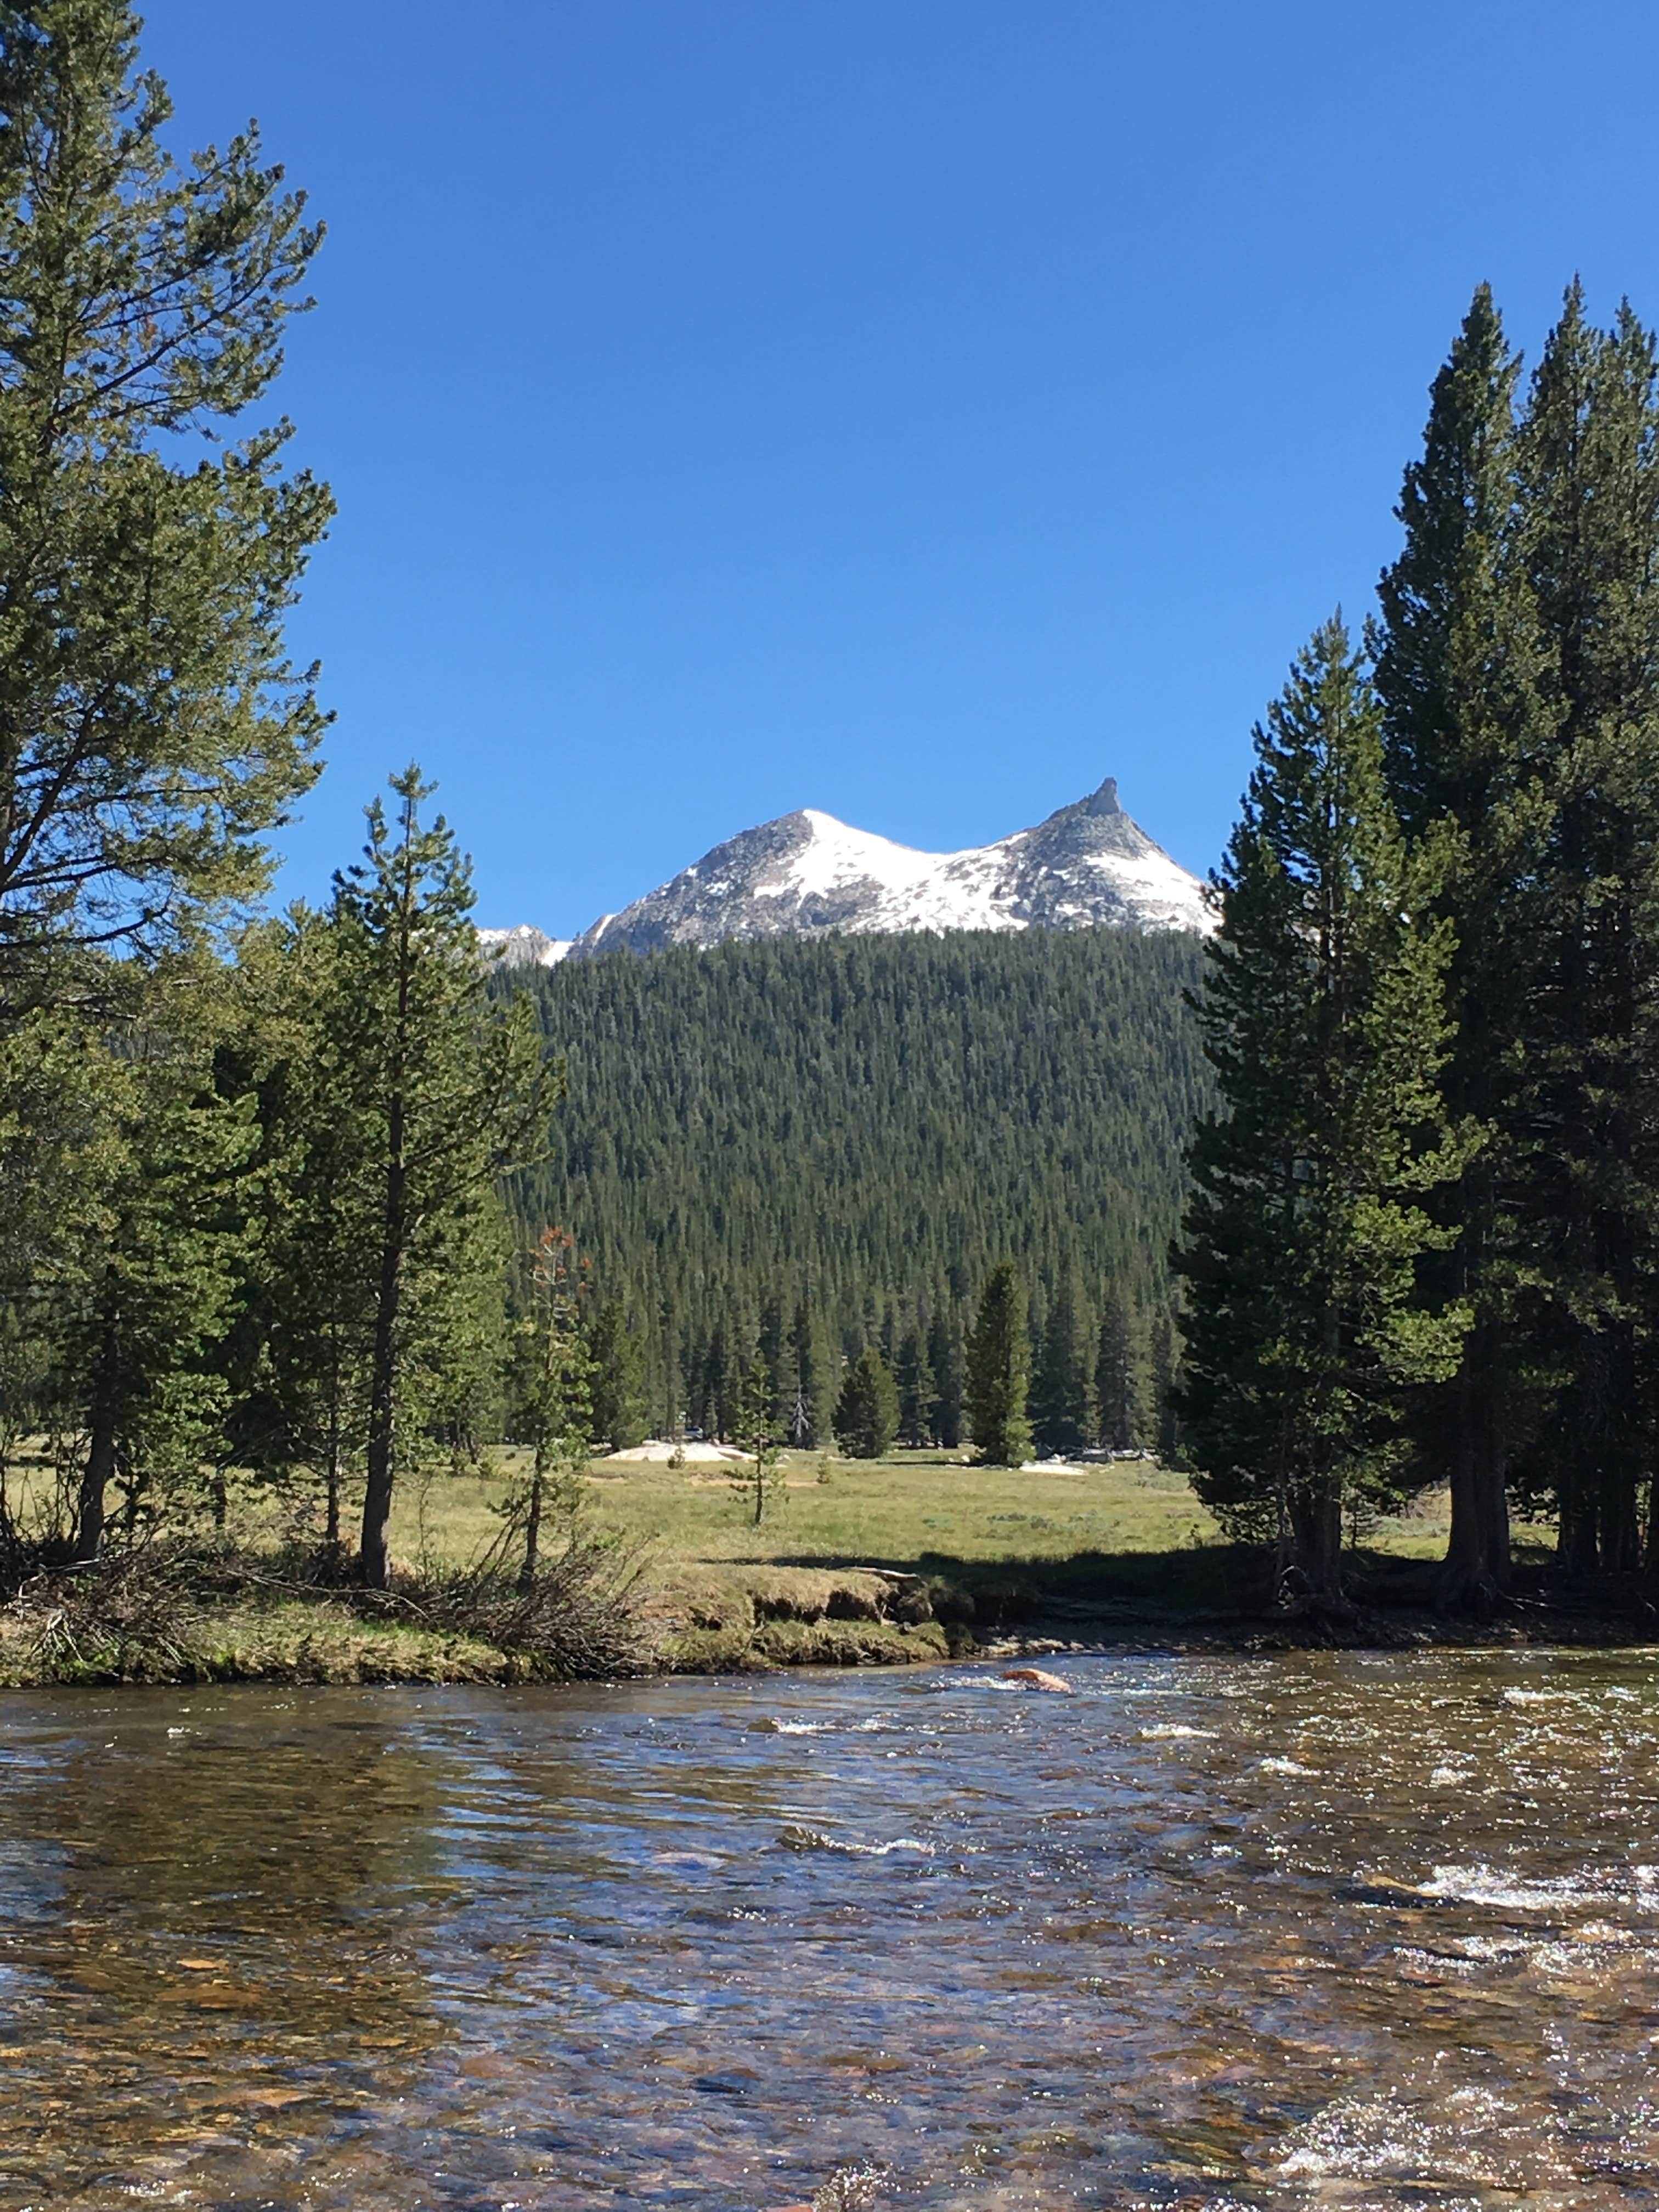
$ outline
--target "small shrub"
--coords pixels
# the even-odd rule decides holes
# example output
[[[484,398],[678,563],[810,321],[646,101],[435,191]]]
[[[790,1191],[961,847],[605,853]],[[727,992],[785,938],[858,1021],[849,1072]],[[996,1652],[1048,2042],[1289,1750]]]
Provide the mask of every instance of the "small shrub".
[[[494,1555],[470,1571],[424,1583],[408,1595],[422,1616],[524,1658],[540,1680],[600,1680],[644,1673],[650,1667],[650,1639],[636,1601],[640,1559],[610,1541],[576,1532],[561,1552],[540,1568],[527,1589],[518,1573]]]

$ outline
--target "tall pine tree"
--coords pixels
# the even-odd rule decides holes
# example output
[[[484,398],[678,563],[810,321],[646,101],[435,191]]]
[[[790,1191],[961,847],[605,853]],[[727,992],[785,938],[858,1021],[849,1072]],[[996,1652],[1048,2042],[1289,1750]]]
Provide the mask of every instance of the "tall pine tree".
[[[1416,1261],[1454,1233],[1431,1222],[1423,1195],[1461,1170],[1468,1144],[1451,1136],[1436,1080],[1449,1042],[1443,991],[1451,930],[1427,915],[1435,872],[1407,851],[1382,784],[1379,711],[1339,617],[1319,630],[1255,737],[1257,763],[1221,872],[1222,914],[1200,1014],[1223,1103],[1193,1146],[1194,1189],[1179,1264],[1188,1287],[1186,1360],[1179,1401],[1204,1498],[1236,1528],[1279,1535],[1307,1592],[1319,1602],[1339,1599],[1342,1506],[1348,1498],[1385,1492],[1400,1467],[1405,1389],[1453,1371],[1467,1316],[1456,1308],[1426,1316],[1414,1304]]]
[[[1095,1382],[1099,1443],[1109,1450],[1133,1450],[1146,1442],[1146,1354],[1137,1316],[1117,1285],[1109,1284],[1104,1295],[1096,1352]]]
[[[510,1501],[510,1510],[523,1520],[523,1543],[518,1588],[526,1595],[534,1589],[539,1570],[544,1522],[549,1505],[562,1511],[568,1527],[574,1527],[580,1504],[581,1476],[588,1460],[593,1418],[594,1364],[580,1312],[584,1283],[569,1233],[549,1228],[538,1238],[532,1264],[532,1310],[522,1325],[532,1341],[532,1362],[526,1425],[532,1456],[528,1481]]]
[[[1382,578],[1376,681],[1383,708],[1383,759],[1391,801],[1409,839],[1438,838],[1447,864],[1435,908],[1450,920],[1455,938],[1446,981],[1453,1039],[1441,1084],[1454,1117],[1473,1117],[1486,1133],[1458,1176],[1430,1196],[1430,1212],[1458,1231],[1453,1245],[1425,1256],[1420,1290],[1435,1310],[1467,1307],[1473,1317],[1455,1376],[1418,1393],[1414,1422],[1422,1475],[1449,1484],[1452,1527],[1442,1595],[1451,1605],[1489,1606],[1510,1582],[1507,1471],[1536,1401],[1536,1364],[1520,1322],[1529,1272],[1526,1187],[1535,1150],[1526,1086],[1540,917],[1540,859],[1552,811],[1543,777],[1553,717],[1542,696],[1546,648],[1518,530],[1515,389],[1518,370],[1487,287],[1481,286],[1433,388],[1422,457],[1407,468],[1400,508],[1405,547]]]
[[[1034,1446],[1041,1457],[1072,1458],[1088,1444],[1094,1430],[1090,1317],[1085,1310],[1074,1273],[1063,1273],[1049,1303],[1042,1329],[1030,1393],[1030,1413]]]
[[[957,1450],[963,1440],[963,1358],[960,1320],[954,1310],[941,1301],[935,1310],[928,1328],[927,1353],[928,1366],[933,1379],[933,1422],[936,1441],[945,1450]]]
[[[337,878],[331,920],[338,938],[325,1024],[346,1089],[337,1105],[363,1133],[359,1170],[374,1195],[373,1323],[360,1571],[370,1587],[385,1587],[389,1567],[388,1532],[397,1468],[432,1409],[433,1386],[455,1388],[445,1362],[466,1337],[455,1325],[476,1285],[500,1276],[503,1253],[496,1179],[509,1164],[538,1152],[560,1078],[549,1076],[527,1006],[490,1002],[471,921],[471,872],[442,817],[423,827],[419,809],[431,790],[413,766],[392,780],[395,814],[373,803],[364,860]]]
[[[1005,1260],[993,1267],[983,1286],[973,1323],[966,1336],[963,1355],[963,1394],[976,1462],[1020,1468],[1029,1456],[1033,1441],[1028,1411],[1030,1365],[1027,1297],[1013,1262]]]
[[[928,1359],[928,1338],[924,1319],[918,1316],[905,1329],[899,1346],[895,1375],[898,1391],[898,1437],[906,1447],[922,1448],[934,1442],[935,1435],[936,1397],[934,1376]]]
[[[1575,283],[1539,364],[1521,437],[1525,557],[1548,649],[1542,687],[1554,720],[1549,838],[1539,872],[1547,920],[1536,983],[1529,1109],[1538,1133],[1531,1191],[1546,1301],[1540,1348],[1562,1382],[1549,1446],[1565,1560],[1576,1569],[1626,1574],[1641,1564],[1641,1492],[1654,1466],[1655,1184],[1650,1150],[1651,1000],[1659,959],[1651,877],[1659,826],[1659,422],[1653,340],[1626,307],[1610,334],[1590,327]]]
[[[835,1437],[847,1456],[878,1460],[888,1450],[897,1431],[900,1398],[893,1376],[876,1346],[871,1345],[849,1366],[834,1412]]]
[[[320,236],[249,132],[180,163],[163,146],[171,107],[162,83],[138,65],[139,16],[125,0],[35,0],[0,9],[0,251],[6,306],[0,321],[0,1018],[32,1005],[110,995],[228,901],[258,894],[268,870],[260,840],[315,776],[313,755],[323,726],[311,673],[292,670],[283,652],[283,622],[332,507],[325,486],[283,467],[286,424],[228,429],[263,399],[281,367],[283,334]],[[138,960],[88,962],[87,951],[114,945]]]

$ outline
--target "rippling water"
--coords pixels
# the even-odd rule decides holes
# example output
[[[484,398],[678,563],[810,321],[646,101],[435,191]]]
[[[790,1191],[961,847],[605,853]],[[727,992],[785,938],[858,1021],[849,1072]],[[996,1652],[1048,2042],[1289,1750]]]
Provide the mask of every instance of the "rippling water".
[[[629,2206],[778,2207],[857,2172],[889,2204],[969,2209],[1061,2206],[1644,2207],[1659,2198],[1659,1654],[1073,1661],[1070,1700],[1011,1692],[990,1668],[554,1692],[191,1692],[0,1697],[0,2194],[4,2207],[337,2208],[350,2212]]]

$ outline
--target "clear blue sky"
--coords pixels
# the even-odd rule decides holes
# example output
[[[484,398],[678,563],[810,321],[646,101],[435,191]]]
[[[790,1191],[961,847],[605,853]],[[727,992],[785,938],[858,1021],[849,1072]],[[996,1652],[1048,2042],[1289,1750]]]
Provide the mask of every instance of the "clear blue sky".
[[[222,137],[251,113],[331,229],[280,396],[342,507],[293,632],[338,713],[324,779],[285,840],[284,895],[317,895],[360,840],[362,804],[392,768],[418,757],[477,863],[480,919],[572,933],[753,822],[808,804],[916,845],[976,844],[1027,823],[1115,773],[1131,811],[1189,866],[1216,858],[1248,766],[1249,727],[1304,635],[1338,601],[1359,616],[1395,539],[1391,510],[1433,372],[1480,278],[1532,355],[1575,268],[1604,315],[1623,293],[1659,319],[1659,10],[1633,0],[1437,0],[1352,7],[1230,0],[152,0],[146,52],[173,85],[184,141]]]

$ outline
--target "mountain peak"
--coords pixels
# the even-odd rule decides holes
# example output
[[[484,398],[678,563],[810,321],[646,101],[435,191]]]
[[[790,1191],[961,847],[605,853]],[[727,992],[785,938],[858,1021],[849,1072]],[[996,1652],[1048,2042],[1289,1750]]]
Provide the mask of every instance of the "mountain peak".
[[[982,848],[944,854],[922,851],[848,824],[818,809],[804,808],[738,834],[618,914],[605,916],[568,946],[574,958],[626,948],[642,952],[679,945],[707,946],[728,939],[823,934],[1114,927],[1147,931],[1206,931],[1212,926],[1202,885],[1152,842],[1121,807],[1115,779],[1108,776],[1091,795],[1060,809],[1041,823]],[[504,957],[557,958],[527,945],[504,951]],[[522,931],[480,933],[488,940],[540,935]]]

